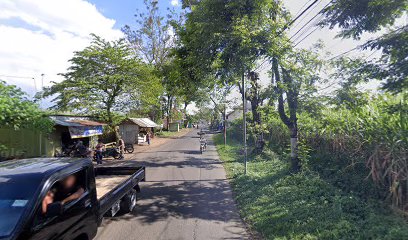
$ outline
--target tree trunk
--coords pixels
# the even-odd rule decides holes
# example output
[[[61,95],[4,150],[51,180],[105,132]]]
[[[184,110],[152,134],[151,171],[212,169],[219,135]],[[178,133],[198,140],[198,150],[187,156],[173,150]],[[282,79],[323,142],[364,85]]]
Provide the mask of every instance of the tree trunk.
[[[297,96],[298,92],[293,89],[286,90],[286,93],[290,116],[288,117],[285,111],[285,107],[282,88],[278,86],[282,82],[280,76],[277,58],[272,58],[272,66],[273,76],[275,77],[276,85],[275,89],[278,94],[278,112],[281,119],[283,123],[287,126],[290,131],[291,155],[291,172],[295,173],[299,171],[301,167],[298,156],[298,137],[297,118],[296,114],[297,110]],[[283,83],[290,85],[292,80],[289,74],[286,70],[282,68]]]
[[[119,128],[118,127],[114,125],[113,120],[111,109],[109,104],[107,107],[107,111],[108,123],[109,127],[114,131],[115,138],[115,142],[118,143],[120,138],[121,138],[119,131]]]
[[[301,166],[300,165],[298,154],[298,133],[297,124],[293,124],[295,125],[290,128],[291,140],[290,138],[291,148],[291,171],[295,173],[299,171]]]
[[[226,120],[226,104],[224,104],[223,115],[223,124],[224,140],[224,145],[228,144],[227,143],[227,135]]]
[[[166,126],[168,131],[169,129],[171,119],[172,105],[172,97],[170,96],[168,96],[167,101],[167,114],[166,119],[167,121]]]

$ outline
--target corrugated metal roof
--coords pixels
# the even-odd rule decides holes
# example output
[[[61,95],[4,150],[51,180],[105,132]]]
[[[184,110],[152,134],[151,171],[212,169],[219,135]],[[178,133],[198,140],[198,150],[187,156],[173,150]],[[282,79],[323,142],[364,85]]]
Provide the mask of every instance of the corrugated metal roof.
[[[130,120],[137,125],[141,127],[158,127],[158,125],[154,122],[148,118],[129,118],[129,120]]]
[[[101,126],[106,125],[106,124],[94,121],[92,121],[85,117],[76,117],[58,116],[50,116],[51,120],[53,120],[57,126],[58,125],[70,127],[90,126]]]

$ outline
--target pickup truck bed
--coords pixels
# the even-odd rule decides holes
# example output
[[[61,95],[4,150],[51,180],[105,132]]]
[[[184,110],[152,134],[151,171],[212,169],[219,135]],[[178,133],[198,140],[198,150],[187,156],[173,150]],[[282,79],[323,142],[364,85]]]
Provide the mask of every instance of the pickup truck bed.
[[[105,176],[97,176],[95,179],[96,183],[97,197],[98,200],[105,195],[114,188],[130,177],[127,175],[107,175]]]
[[[144,181],[145,177],[145,167],[96,167],[95,170],[95,177],[97,188],[97,196],[99,203],[99,219],[102,219],[103,216],[130,191],[133,189],[139,190],[138,185],[139,181]]]

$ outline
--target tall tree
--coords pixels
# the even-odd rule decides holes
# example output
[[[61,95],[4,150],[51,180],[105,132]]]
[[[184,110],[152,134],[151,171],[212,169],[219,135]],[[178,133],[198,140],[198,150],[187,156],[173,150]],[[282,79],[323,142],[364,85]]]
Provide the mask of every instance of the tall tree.
[[[126,24],[122,29],[131,45],[142,59],[148,63],[153,65],[160,70],[168,59],[174,40],[171,33],[173,32],[171,24],[172,16],[171,14],[165,17],[160,14],[157,0],[144,0],[144,4],[146,8],[146,13],[136,13],[135,16],[137,26],[134,28]]]
[[[377,38],[369,41],[362,46],[362,48],[382,51],[382,56],[377,60],[370,61],[358,72],[363,74],[370,73],[370,78],[385,81],[384,88],[392,92],[397,93],[408,90],[408,48],[406,43],[408,40],[408,25],[395,26],[396,21],[401,17],[408,14],[408,1],[404,0],[362,0],[358,1],[350,0],[340,0],[338,1],[333,1],[323,11],[326,17],[321,24],[333,28],[337,26],[341,28],[340,38],[349,38],[360,39],[363,33],[367,32],[371,33],[375,33],[384,28],[389,28],[388,32]]]
[[[158,77],[160,78],[164,87],[161,96],[161,109],[157,109],[156,107],[145,109],[151,114],[155,115],[154,118],[162,118],[165,114],[169,120],[175,98],[174,91],[177,86],[169,82],[171,78],[165,76],[168,72],[168,66],[171,59],[171,53],[175,41],[173,25],[179,20],[175,13],[169,12],[165,15],[161,14],[160,11],[157,0],[144,0],[145,12],[147,13],[135,13],[136,24],[135,26],[125,25],[122,29],[126,36],[132,47],[142,59],[144,61],[149,64],[153,65],[157,72]]]
[[[215,81],[222,79],[227,81],[229,85],[239,85],[239,81],[241,77],[253,71],[258,60],[264,56],[269,48],[269,40],[279,41],[279,37],[271,37],[271,33],[277,32],[285,26],[281,23],[287,20],[287,15],[279,1],[269,0],[258,0],[252,1],[240,0],[236,1],[208,0],[203,0],[192,4],[191,12],[187,14],[187,18],[185,26],[179,33],[185,48],[190,54],[187,60],[191,62],[195,67],[199,79],[203,80],[208,79]],[[245,95],[244,90],[241,86],[241,93]],[[218,84],[213,82],[212,87]],[[253,111],[258,111],[256,107]]]
[[[278,112],[281,120],[288,128],[290,132],[291,156],[291,168],[292,172],[300,171],[301,165],[298,155],[298,117],[299,108],[298,104],[302,89],[312,87],[318,79],[318,73],[321,63],[318,58],[318,54],[305,50],[296,51],[294,50],[290,50],[282,55],[272,55],[271,60],[272,83],[275,87],[278,103]]]
[[[55,104],[53,108],[65,110],[84,112],[97,115],[106,120],[110,126],[114,128],[117,123],[117,113],[121,113],[146,105],[157,104],[158,98],[157,92],[160,92],[161,86],[159,81],[154,74],[154,69],[137,58],[135,58],[133,50],[129,47],[124,39],[109,42],[97,36],[93,35],[93,39],[91,45],[82,50],[75,53],[74,57],[70,61],[71,65],[66,73],[61,74],[66,79],[59,83],[55,83],[44,91],[43,96],[46,97],[56,95],[53,101]]]

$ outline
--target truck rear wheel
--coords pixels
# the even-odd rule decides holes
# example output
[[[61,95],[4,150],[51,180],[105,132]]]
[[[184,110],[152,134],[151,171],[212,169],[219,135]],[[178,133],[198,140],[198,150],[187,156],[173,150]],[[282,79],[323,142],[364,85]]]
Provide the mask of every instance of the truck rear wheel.
[[[136,206],[137,198],[137,194],[136,190],[132,189],[126,196],[124,196],[121,202],[121,209],[124,213],[128,213],[133,211]]]

